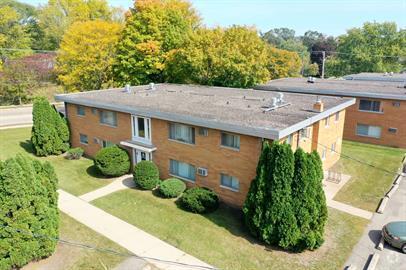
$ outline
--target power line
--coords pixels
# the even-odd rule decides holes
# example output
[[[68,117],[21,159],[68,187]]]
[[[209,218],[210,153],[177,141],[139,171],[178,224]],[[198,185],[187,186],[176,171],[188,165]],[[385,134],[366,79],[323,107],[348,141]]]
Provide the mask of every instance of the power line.
[[[209,267],[178,262],[174,261],[164,260],[152,257],[143,256],[139,256],[132,253],[121,252],[111,249],[105,248],[101,248],[87,244],[60,239],[59,237],[51,237],[46,235],[34,233],[30,231],[21,229],[14,228],[10,226],[0,224],[0,227],[11,230],[15,232],[23,234],[37,238],[41,238],[46,239],[63,244],[74,246],[80,248],[111,254],[124,257],[134,257],[139,259],[150,260],[158,262],[163,263],[180,266],[180,267],[184,267],[200,269],[215,270],[220,270],[217,268]]]
[[[310,51],[310,54],[316,53],[319,54],[323,53],[323,52],[331,54],[335,54],[350,55],[362,55],[359,53],[349,53],[333,51]],[[392,55],[381,55],[365,54],[368,56],[374,57],[391,58],[397,58],[406,57],[406,55],[400,55],[396,56]]]

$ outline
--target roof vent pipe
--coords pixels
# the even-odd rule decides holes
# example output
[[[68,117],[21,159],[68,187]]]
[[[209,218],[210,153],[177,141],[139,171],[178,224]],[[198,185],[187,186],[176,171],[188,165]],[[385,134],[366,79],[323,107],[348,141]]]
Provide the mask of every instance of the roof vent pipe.
[[[315,78],[310,76],[309,76],[307,80],[308,83],[315,83]]]
[[[125,88],[125,92],[127,93],[130,93],[131,91],[130,84],[126,84],[124,90]]]
[[[282,104],[284,101],[283,97],[284,99],[284,94],[279,92],[278,95],[278,100],[279,104]]]
[[[153,83],[149,83],[149,90],[155,90],[155,84]]]

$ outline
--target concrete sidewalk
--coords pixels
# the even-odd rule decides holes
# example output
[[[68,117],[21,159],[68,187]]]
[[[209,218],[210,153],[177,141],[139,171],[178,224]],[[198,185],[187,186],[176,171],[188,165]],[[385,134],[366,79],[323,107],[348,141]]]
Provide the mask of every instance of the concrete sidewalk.
[[[188,254],[147,233],[128,223],[92,205],[85,201],[62,190],[58,190],[59,196],[59,209],[76,220],[125,248],[136,255],[142,257],[150,263],[161,269],[169,270],[182,269],[188,270],[205,269],[216,269],[211,266]]]
[[[79,198],[88,202],[92,201],[99,198],[103,197],[111,193],[121,190],[135,187],[135,184],[133,180],[133,176],[131,174],[127,174],[120,177],[115,180],[111,183],[103,187],[90,192],[83,195],[79,196]]]
[[[354,207],[350,205],[336,201],[331,199],[327,199],[326,201],[327,205],[328,206],[341,211],[352,215],[361,217],[369,220],[370,219],[372,218],[373,214],[374,213],[358,208]]]

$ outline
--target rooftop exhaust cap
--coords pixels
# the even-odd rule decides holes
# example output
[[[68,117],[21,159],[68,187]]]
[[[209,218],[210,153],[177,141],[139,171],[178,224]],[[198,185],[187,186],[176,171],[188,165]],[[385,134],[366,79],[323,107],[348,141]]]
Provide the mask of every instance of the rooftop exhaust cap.
[[[308,83],[315,83],[315,80],[317,80],[313,77],[309,76],[307,80]]]
[[[155,84],[153,83],[149,83],[149,88],[147,89],[151,90],[155,90]]]
[[[126,93],[130,93],[131,91],[130,84],[126,84],[124,88],[124,89]]]

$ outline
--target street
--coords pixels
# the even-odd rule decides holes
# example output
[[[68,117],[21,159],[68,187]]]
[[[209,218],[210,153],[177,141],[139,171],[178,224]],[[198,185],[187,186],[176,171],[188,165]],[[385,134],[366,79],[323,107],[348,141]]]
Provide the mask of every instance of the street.
[[[383,214],[375,213],[360,240],[354,248],[352,254],[345,265],[351,265],[356,266],[356,269],[364,269],[368,264],[370,255],[376,252],[381,256],[375,269],[379,270],[402,269],[406,264],[406,254],[403,254],[400,250],[393,248],[386,243],[384,245],[384,250],[380,251],[376,248],[381,238],[381,230],[383,226],[389,222],[394,221],[406,220],[406,176],[401,181],[398,189],[395,193],[389,200]]]
[[[23,107],[4,108],[0,108],[0,128],[23,126],[28,126],[32,125],[32,106],[21,106]],[[62,105],[63,106],[58,106],[58,111],[63,112],[64,110],[64,106]]]

